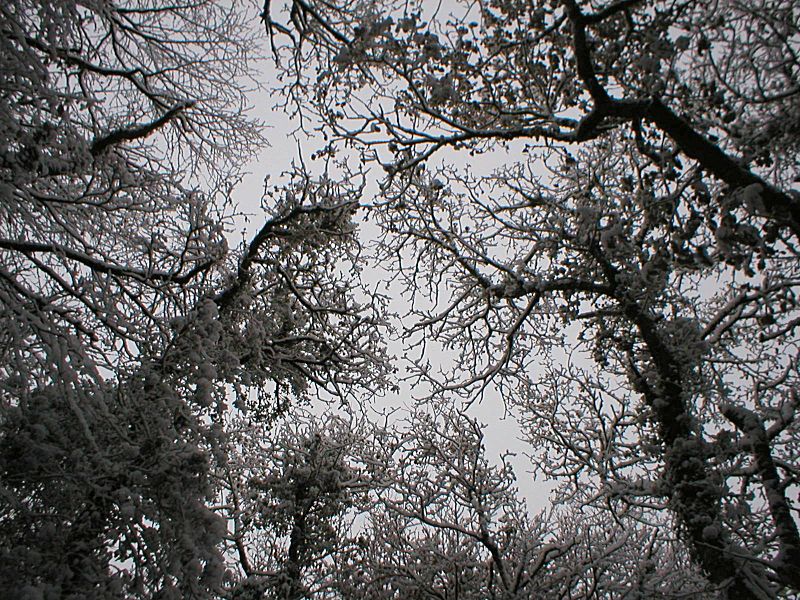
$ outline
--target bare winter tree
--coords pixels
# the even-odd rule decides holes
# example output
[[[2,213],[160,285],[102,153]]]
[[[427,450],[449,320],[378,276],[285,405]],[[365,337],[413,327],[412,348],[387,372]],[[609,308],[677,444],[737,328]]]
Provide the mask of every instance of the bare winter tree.
[[[521,415],[540,454],[535,469],[571,484],[573,496],[591,487],[588,503],[604,509],[609,519],[643,510],[673,515],[676,531],[720,598],[763,598],[799,592],[798,503],[792,496],[798,482],[797,244],[800,225],[797,149],[800,5],[792,0],[668,2],[556,0],[465,2],[446,7],[413,2],[347,3],[294,0],[287,23],[266,9],[264,16],[287,81],[287,106],[322,123],[330,141],[323,154],[354,146],[386,172],[374,211],[386,230],[380,246],[414,305],[407,339],[422,350],[436,344],[455,354],[454,370],[438,376],[424,352],[415,363],[417,377],[441,391],[473,397],[496,392]]]
[[[233,393],[241,405],[270,417],[288,402],[315,390],[344,396],[360,383],[375,388],[383,374],[381,346],[374,329],[380,299],[367,295],[354,302],[357,273],[332,269],[355,258],[352,193],[340,193],[324,180],[296,180],[267,200],[268,216],[255,238],[239,252],[229,253],[224,234],[231,214],[227,196],[241,166],[263,143],[257,125],[243,116],[245,87],[251,74],[247,55],[257,44],[245,9],[225,2],[45,2],[14,0],[0,5],[0,321],[0,590],[26,598],[201,598],[220,590],[225,568],[219,546],[226,524],[206,503],[216,492],[210,465],[225,462],[222,417]]]

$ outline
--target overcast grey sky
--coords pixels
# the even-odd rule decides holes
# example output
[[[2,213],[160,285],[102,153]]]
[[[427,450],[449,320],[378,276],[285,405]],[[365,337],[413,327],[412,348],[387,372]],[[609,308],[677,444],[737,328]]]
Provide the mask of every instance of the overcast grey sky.
[[[293,163],[301,160],[312,170],[321,168],[308,158],[322,143],[320,139],[308,137],[304,134],[293,135],[298,125],[286,113],[274,108],[279,99],[269,90],[275,83],[275,73],[268,59],[259,64],[264,89],[251,93],[252,114],[264,121],[270,146],[262,151],[246,168],[247,173],[234,191],[233,196],[240,212],[250,216],[248,220],[238,219],[230,235],[230,245],[239,244],[256,232],[264,218],[261,202],[265,178],[269,177],[269,185],[278,185]],[[484,433],[488,459],[499,462],[501,456],[509,452],[516,454],[512,460],[521,494],[525,497],[531,512],[537,512],[548,505],[548,495],[553,486],[549,482],[534,481],[530,473],[531,463],[527,455],[530,446],[521,439],[520,427],[512,415],[507,414],[501,399],[491,392],[480,402],[475,402],[468,408],[468,414],[485,424]],[[413,398],[424,395],[424,391],[411,389],[408,384],[403,384],[398,393],[375,399],[374,408],[378,411],[385,408],[409,407],[413,402]],[[521,149],[513,145],[506,150],[481,156],[480,164],[470,164],[480,172],[487,173],[500,166]],[[369,285],[382,284],[386,275],[373,265],[364,270]],[[463,165],[469,163],[469,157],[452,152],[438,156],[437,160]],[[403,370],[402,358],[403,346],[399,340],[391,340],[389,345],[392,354],[396,356],[401,374]],[[374,224],[363,223],[359,229],[364,243],[368,244],[377,229]],[[402,316],[404,305],[397,289],[389,289],[394,301],[393,309]],[[377,188],[375,181],[381,174],[374,171],[363,202],[370,202],[370,196]],[[429,356],[432,362],[444,360],[443,354],[432,352]]]

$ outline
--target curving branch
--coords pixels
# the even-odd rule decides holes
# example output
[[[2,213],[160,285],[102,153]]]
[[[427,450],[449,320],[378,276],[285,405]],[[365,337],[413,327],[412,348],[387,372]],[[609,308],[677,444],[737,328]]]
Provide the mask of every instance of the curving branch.
[[[259,256],[263,247],[268,241],[287,235],[287,231],[281,229],[305,215],[311,217],[326,214],[334,214],[354,208],[357,204],[354,200],[330,205],[322,205],[318,204],[297,206],[282,214],[267,220],[251,241],[239,263],[234,283],[216,296],[215,300],[220,310],[227,309],[249,282],[252,276],[251,271],[252,265],[259,262]]]
[[[684,154],[698,163],[701,167],[734,190],[754,185],[758,186],[768,216],[791,230],[795,237],[800,238],[800,199],[772,186],[699,132],[688,121],[677,114],[657,97],[631,100],[612,97],[598,80],[595,70],[592,52],[586,38],[586,25],[596,24],[620,11],[633,7],[639,3],[635,0],[617,2],[606,9],[587,17],[581,11],[575,0],[563,0],[572,27],[575,62],[578,75],[586,87],[594,103],[594,108],[578,125],[575,136],[578,142],[592,138],[608,119],[629,122],[644,120],[652,123],[671,138]]]
[[[792,513],[791,506],[785,495],[785,487],[782,483],[770,448],[770,437],[762,419],[754,412],[744,407],[729,404],[722,407],[722,414],[746,436],[746,443],[750,446],[758,475],[761,480],[770,514],[775,526],[775,531],[779,546],[779,552],[771,564],[784,585],[800,591],[800,571],[797,567],[800,563],[800,534]]]
[[[92,257],[87,254],[57,243],[41,243],[22,240],[12,240],[0,238],[0,248],[11,250],[27,255],[36,254],[54,254],[82,264],[99,273],[111,274],[127,278],[132,278],[142,281],[167,281],[182,284],[187,283],[199,274],[211,268],[215,261],[210,259],[200,263],[185,273],[157,271],[152,272],[103,261]]]
[[[115,130],[93,141],[90,147],[90,151],[93,156],[97,156],[101,154],[109,148],[121,143],[146,138],[172,120],[179,114],[185,110],[195,105],[194,101],[186,101],[175,106],[166,112],[160,117],[148,123],[136,125],[130,127]]]

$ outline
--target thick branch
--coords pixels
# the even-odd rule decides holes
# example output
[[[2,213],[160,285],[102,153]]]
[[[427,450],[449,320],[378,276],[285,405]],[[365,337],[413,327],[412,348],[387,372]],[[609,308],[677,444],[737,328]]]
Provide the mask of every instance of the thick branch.
[[[581,292],[606,296],[610,296],[613,290],[608,286],[600,283],[572,278],[561,278],[548,281],[537,281],[520,278],[515,280],[489,286],[488,290],[498,298],[509,299],[514,299],[533,294],[538,295],[557,292]]]
[[[271,239],[281,236],[281,228],[304,215],[311,216],[338,211],[353,206],[352,201],[338,204],[325,206],[321,205],[297,206],[284,214],[268,220],[251,241],[239,265],[235,282],[216,297],[215,302],[221,310],[229,308],[236,297],[250,280],[252,265],[258,260],[262,247]]]
[[[116,130],[95,140],[91,145],[90,150],[93,156],[97,156],[101,154],[110,147],[126,141],[131,141],[145,138],[166,124],[182,111],[194,105],[194,102],[185,102],[177,105],[152,122]]]
[[[586,35],[586,25],[598,23],[621,10],[625,10],[637,4],[637,0],[622,0],[597,13],[588,16],[583,14],[575,0],[563,0],[573,31],[573,47],[577,72],[595,104],[594,108],[580,123],[575,136],[578,142],[589,139],[602,127],[607,118],[620,119],[627,121],[645,119],[655,125],[672,139],[683,153],[697,162],[701,167],[734,190],[753,185],[761,185],[761,197],[768,216],[783,225],[788,226],[796,237],[800,238],[800,201],[770,185],[695,129],[690,123],[676,114],[658,98],[646,100],[628,100],[611,98],[596,76],[592,54]]]
[[[687,121],[676,114],[655,97],[649,104],[643,116],[669,135],[686,155],[695,160],[707,171],[734,189],[737,189],[756,184],[761,186],[761,197],[769,216],[788,226],[796,237],[800,237],[800,203],[794,198],[773,187],[727,154],[717,145],[695,130]]]
[[[763,486],[779,545],[779,552],[773,563],[782,584],[800,591],[800,534],[791,512],[791,507],[785,496],[784,491],[771,451],[768,434],[761,418],[753,412],[743,407],[728,405],[722,408],[723,415],[746,435],[756,462],[756,468]]]
[[[724,586],[730,599],[760,598],[758,593],[752,590],[739,560],[734,560],[727,550],[731,543],[721,525],[720,510],[720,489],[706,463],[706,443],[696,429],[686,401],[686,392],[683,386],[686,366],[682,364],[665,342],[654,317],[635,300],[619,282],[619,272],[603,255],[598,245],[593,243],[590,252],[602,269],[626,317],[639,331],[657,374],[656,386],[648,384],[647,400],[654,412],[662,441],[665,446],[665,479],[669,487],[670,503],[688,535],[693,552],[713,583]]]
[[[111,274],[127,278],[133,278],[143,281],[168,281],[180,284],[185,284],[198,274],[206,270],[213,264],[213,260],[207,260],[200,263],[186,273],[168,272],[152,272],[102,261],[83,253],[57,243],[41,243],[19,240],[0,239],[0,248],[16,251],[22,254],[55,254],[80,263],[99,273]]]
[[[609,101],[609,96],[605,89],[598,81],[592,62],[591,52],[588,45],[585,28],[585,19],[575,0],[565,0],[565,6],[572,26],[574,51],[577,71],[579,76],[584,83],[597,106],[606,105]]]

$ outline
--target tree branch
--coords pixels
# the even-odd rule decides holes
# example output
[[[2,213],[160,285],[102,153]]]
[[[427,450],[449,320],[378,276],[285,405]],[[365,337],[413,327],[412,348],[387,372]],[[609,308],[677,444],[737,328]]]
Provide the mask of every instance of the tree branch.
[[[775,530],[779,545],[779,552],[772,564],[782,584],[795,590],[800,590],[800,534],[792,514],[791,507],[786,498],[770,448],[770,440],[762,419],[754,412],[744,407],[729,404],[722,407],[722,414],[746,435],[756,463],[756,468],[762,483],[767,500],[768,507],[775,526]]]
[[[229,307],[237,295],[249,282],[251,275],[251,267],[257,260],[262,247],[269,239],[280,235],[280,228],[285,225],[304,215],[311,216],[325,213],[329,213],[348,208],[352,208],[356,203],[350,201],[331,205],[320,205],[298,206],[283,214],[266,221],[260,230],[251,241],[238,267],[236,281],[215,297],[215,302],[221,310]]]
[[[209,259],[200,263],[187,272],[182,274],[175,272],[150,272],[143,270],[106,262],[96,259],[86,254],[57,243],[41,243],[22,240],[12,240],[0,238],[0,248],[16,251],[23,254],[55,254],[80,263],[96,272],[116,275],[121,277],[134,278],[143,281],[149,280],[174,282],[180,284],[185,284],[198,274],[207,270],[215,262]]]
[[[610,99],[608,94],[597,78],[592,61],[591,52],[588,45],[585,28],[585,17],[578,6],[576,0],[565,0],[564,4],[572,26],[574,52],[577,71],[579,76],[586,86],[597,107],[608,105]]]
[[[90,149],[92,155],[97,156],[101,154],[110,147],[126,141],[132,141],[138,139],[142,139],[147,137],[170,121],[181,112],[195,105],[194,101],[188,101],[179,104],[170,109],[160,117],[149,123],[139,125],[135,125],[131,127],[119,129],[97,139],[91,144]]]
[[[769,216],[780,223],[789,227],[795,237],[800,238],[800,202],[791,196],[773,187],[727,154],[719,147],[694,129],[687,121],[676,114],[658,98],[653,98],[642,115],[671,137],[684,154],[698,162],[700,166],[735,190],[752,185],[761,185],[760,195]]]

